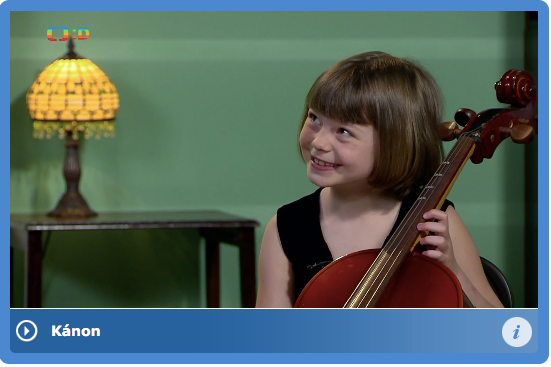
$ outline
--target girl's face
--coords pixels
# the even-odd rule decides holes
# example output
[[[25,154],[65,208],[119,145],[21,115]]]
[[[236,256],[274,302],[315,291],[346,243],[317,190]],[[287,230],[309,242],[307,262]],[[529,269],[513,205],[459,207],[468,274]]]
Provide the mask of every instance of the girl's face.
[[[378,151],[379,142],[378,135],[373,126],[344,123],[328,118],[311,109],[301,131],[299,140],[303,159],[307,164],[307,175],[311,182],[320,187],[343,186],[351,186],[368,187],[367,179],[372,171]]]

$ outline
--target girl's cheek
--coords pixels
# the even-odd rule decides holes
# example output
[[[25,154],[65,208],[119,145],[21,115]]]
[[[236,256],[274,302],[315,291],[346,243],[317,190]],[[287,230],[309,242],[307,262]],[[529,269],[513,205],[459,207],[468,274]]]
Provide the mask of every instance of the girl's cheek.
[[[309,160],[310,158],[310,150],[309,146],[306,141],[305,141],[301,139],[300,142],[300,149],[302,157],[306,160]]]
[[[306,164],[311,158],[310,150],[305,147],[301,144],[301,155],[303,159],[303,160]]]
[[[308,134],[305,130],[304,127],[300,134],[299,141],[300,146],[302,151],[307,150],[309,150],[310,141],[309,140]]]
[[[309,152],[308,152],[304,150],[302,150],[302,157],[304,162],[307,163],[309,162],[311,157],[310,156]]]

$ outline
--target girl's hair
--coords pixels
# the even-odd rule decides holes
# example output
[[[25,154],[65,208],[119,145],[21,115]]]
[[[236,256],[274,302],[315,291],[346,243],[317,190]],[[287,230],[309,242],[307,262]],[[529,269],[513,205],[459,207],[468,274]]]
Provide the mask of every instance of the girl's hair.
[[[369,185],[381,193],[401,200],[412,191],[427,183],[438,167],[443,157],[443,147],[440,135],[440,124],[442,120],[442,98],[439,88],[428,72],[416,63],[381,52],[366,52],[343,60],[332,66],[318,77],[307,95],[299,133],[302,129],[310,108],[329,118],[339,121],[364,125],[372,125],[379,134],[379,150],[372,173],[368,179]]]

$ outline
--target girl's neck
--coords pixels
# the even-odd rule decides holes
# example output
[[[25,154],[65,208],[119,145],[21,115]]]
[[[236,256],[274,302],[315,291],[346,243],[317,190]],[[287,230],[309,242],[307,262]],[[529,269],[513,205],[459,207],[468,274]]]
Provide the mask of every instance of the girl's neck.
[[[365,214],[378,212],[379,213],[387,213],[391,211],[396,210],[400,207],[400,201],[394,198],[388,196],[384,196],[370,188],[363,185],[363,187],[329,187],[323,189],[322,193],[324,204],[324,209],[329,213],[343,217],[357,217]]]

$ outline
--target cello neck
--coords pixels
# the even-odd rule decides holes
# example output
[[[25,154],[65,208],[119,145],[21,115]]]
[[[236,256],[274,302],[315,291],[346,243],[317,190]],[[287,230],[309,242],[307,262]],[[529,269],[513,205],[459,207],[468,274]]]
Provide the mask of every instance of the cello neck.
[[[416,228],[417,224],[424,221],[421,215],[432,209],[440,209],[462,169],[473,153],[475,148],[475,138],[464,134],[459,137],[457,142],[440,165],[394,233],[387,243],[382,249],[372,265],[346,303],[344,308],[366,308],[375,307],[390,280],[408,254],[414,250],[421,236]]]

